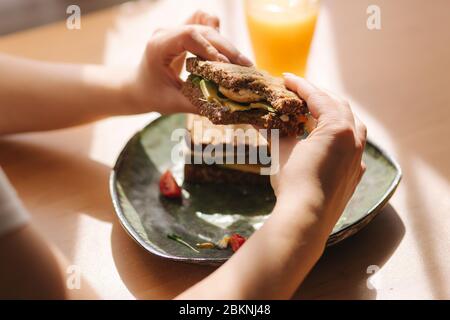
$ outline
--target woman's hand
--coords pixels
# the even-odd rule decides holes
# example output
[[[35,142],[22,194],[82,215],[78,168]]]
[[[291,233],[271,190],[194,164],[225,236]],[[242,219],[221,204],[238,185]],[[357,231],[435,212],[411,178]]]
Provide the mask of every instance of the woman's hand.
[[[222,61],[228,61],[249,66],[251,62],[240,54],[233,45],[218,33],[219,23],[218,18],[198,11],[181,27],[170,29],[162,29],[155,32],[148,44],[141,62],[137,68],[113,66],[54,63],[42,62],[0,54],[0,133],[5,134],[33,131],[57,129],[95,121],[106,117],[156,111],[161,113],[182,112],[195,112],[194,108],[179,91],[181,83],[179,75],[187,51],[206,59]],[[51,114],[51,117],[42,117],[42,114]]]
[[[137,74],[128,86],[134,103],[130,104],[134,110],[129,110],[130,113],[138,113],[152,111],[157,111],[161,113],[186,112],[194,112],[194,107],[180,92],[181,81],[179,77],[186,53],[189,52],[207,60],[229,62],[248,66],[252,65],[251,61],[240,53],[233,45],[218,32],[220,22],[218,18],[199,11],[189,18],[185,25],[171,29],[159,29],[153,35],[148,44]]]
[[[294,207],[298,200],[307,201],[314,208],[323,230],[327,234],[331,231],[351,197],[365,170],[365,164],[361,161],[366,140],[366,127],[353,113],[348,103],[317,88],[304,79],[295,76],[291,74],[285,74],[285,80],[286,86],[300,95],[307,103],[312,116],[317,120],[317,126],[306,139],[299,141],[293,138],[280,139],[280,171],[272,177],[271,182],[277,196],[277,207],[284,206]]]
[[[292,295],[322,254],[331,231],[355,189],[364,171],[364,165],[361,160],[366,139],[366,128],[355,116],[347,103],[318,89],[305,80],[292,75],[286,75],[286,85],[307,101],[311,113],[318,120],[318,125],[305,140],[300,141],[293,138],[280,138],[280,171],[270,180],[277,196],[277,203],[270,217],[223,266],[199,283],[182,294],[178,298],[183,299],[287,299]]]

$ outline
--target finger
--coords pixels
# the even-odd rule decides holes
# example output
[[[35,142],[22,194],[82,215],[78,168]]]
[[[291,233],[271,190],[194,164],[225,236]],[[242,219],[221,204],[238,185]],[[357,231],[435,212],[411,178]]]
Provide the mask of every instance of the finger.
[[[211,27],[218,31],[220,27],[220,21],[218,17],[213,15],[208,14],[203,12],[201,16],[199,24]]]
[[[184,52],[175,58],[170,65],[176,75],[180,75],[181,72],[183,67],[186,56],[186,53]]]
[[[358,179],[357,182],[360,182],[363,176],[366,171],[367,168],[365,163],[366,162],[362,161],[361,162],[359,173],[357,179]]]
[[[218,51],[218,49],[209,42],[203,35],[198,32],[193,32],[190,36],[190,41],[187,42],[188,45],[192,45],[191,48],[186,47],[187,50],[194,54],[203,58],[207,60],[215,60],[228,63],[230,62],[228,58]]]
[[[272,188],[274,191],[276,197],[280,196],[276,193],[278,193],[278,179],[279,179],[277,175],[270,175],[270,183],[272,187]]]
[[[360,143],[360,148],[362,149],[359,149],[360,154],[359,155],[358,160],[360,164],[360,171],[358,177],[358,182],[360,181],[366,170],[366,165],[364,161],[361,159],[363,159],[364,151],[366,143],[367,131],[365,126],[355,113],[354,117],[355,121],[355,138],[357,143]]]
[[[309,110],[313,117],[319,120],[321,119],[319,118],[332,120],[331,122],[338,120],[344,120],[349,122],[353,127],[354,123],[353,115],[349,105],[347,102],[341,102],[340,99],[335,99],[322,90],[318,88],[305,79],[286,72],[284,75],[285,79],[285,85],[290,89],[298,93],[300,97],[306,101]]]
[[[291,90],[298,93],[301,98],[306,101],[309,109],[314,118],[319,119],[321,115],[325,114],[330,111],[330,103],[331,98],[324,92],[320,90],[308,81],[303,78],[294,75],[289,73],[284,73],[285,83],[286,87]],[[314,97],[314,100],[310,99]]]
[[[198,111],[196,107],[182,94],[180,90],[172,90],[167,96],[167,101],[168,109],[172,112],[189,113],[193,113],[198,114]]]
[[[219,31],[220,29],[220,19],[216,16],[210,16],[206,19],[205,24]]]
[[[167,79],[172,86],[178,89],[181,89],[182,84],[182,80],[180,79],[179,74],[175,73],[173,69],[171,68],[163,70],[167,73]]]
[[[208,60],[216,60],[224,62],[230,62],[228,58],[219,52],[217,48],[208,41],[200,32],[195,32],[191,34],[190,38],[192,41],[192,49],[186,48],[192,53]]]
[[[220,28],[220,21],[218,17],[207,13],[201,10],[198,10],[193,14],[186,20],[185,24],[198,24],[202,25],[209,26],[217,30],[221,29]],[[178,74],[181,72],[184,61],[186,57],[186,53],[182,53],[182,54],[175,58],[171,64],[171,66],[175,73]]]
[[[333,92],[328,89],[321,87],[316,87],[319,89],[323,91],[330,96],[330,97],[343,104],[344,103],[346,103],[346,100],[339,96],[334,92]]]
[[[317,87],[316,87],[308,81],[306,79],[302,78],[290,73],[284,73],[283,75],[285,80],[285,84],[287,88],[298,93],[299,96],[306,101],[307,101],[310,96],[315,92],[318,91]]]
[[[206,13],[200,10],[196,10],[185,22],[185,24],[199,24],[202,16],[203,15]]]
[[[337,103],[337,106],[343,110],[347,115],[349,119],[353,119],[353,113],[347,100],[346,100],[339,96],[335,93],[325,88],[316,86],[317,89],[322,91],[327,94],[330,98],[334,99]]]
[[[166,47],[171,52],[167,55],[171,60],[183,52],[188,51],[204,59],[214,61],[229,62],[229,59],[219,52],[196,28],[190,27],[186,27],[182,30],[177,32],[180,34],[168,38],[172,39],[167,43]]]
[[[356,114],[354,114],[355,124],[355,129],[358,141],[362,144],[363,150],[365,146],[367,138],[367,128],[365,125],[359,118]]]
[[[202,25],[209,26],[217,30],[219,30],[220,26],[220,21],[218,17],[214,15],[212,15],[200,10],[197,10],[192,16],[187,19],[186,24],[198,24]]]
[[[209,41],[223,54],[233,63],[245,66],[252,66],[253,64],[250,59],[249,59],[237,50],[235,46],[229,41],[225,38],[221,36],[218,32],[206,32],[204,35],[208,41]]]
[[[185,24],[197,24],[201,25],[208,26],[217,30],[218,31],[220,27],[220,21],[218,17],[207,13],[201,10],[198,10],[186,20]],[[177,57],[172,61],[171,66],[175,73],[175,74],[179,75],[181,71],[186,57],[186,53],[183,53]]]

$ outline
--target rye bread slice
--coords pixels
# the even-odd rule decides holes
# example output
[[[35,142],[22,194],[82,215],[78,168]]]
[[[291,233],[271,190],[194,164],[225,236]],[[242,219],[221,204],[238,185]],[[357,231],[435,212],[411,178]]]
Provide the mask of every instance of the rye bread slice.
[[[188,72],[197,75],[214,82],[228,89],[242,89],[240,88],[250,89],[261,96],[270,103],[277,112],[281,114],[306,114],[308,111],[305,101],[296,94],[285,87],[283,79],[271,75],[264,71],[260,71],[253,67],[246,67],[228,63],[208,61],[204,61],[197,58],[188,58],[186,62],[186,68]]]
[[[224,168],[216,165],[199,165],[185,164],[184,169],[184,178],[187,183],[220,183],[244,185],[270,185],[270,175],[263,175],[231,169]]]
[[[247,111],[242,111],[230,112],[227,108],[216,102],[209,102],[204,99],[203,94],[198,86],[192,83],[189,79],[182,84],[182,92],[198,110],[199,114],[206,117],[214,124],[226,125],[231,124],[250,124],[260,128],[271,129],[279,129],[279,136],[301,136],[304,132],[304,123],[299,121],[298,116],[294,114],[286,115],[289,118],[288,121],[282,121],[278,115],[273,113],[269,113],[265,110],[255,109]]]
[[[215,125],[205,117],[198,115],[188,114],[186,118],[186,128],[189,133],[185,138],[187,150],[185,156],[190,159],[190,163],[194,164],[197,155],[197,161],[205,159],[203,153],[207,147],[209,148],[213,147],[214,153],[214,158],[219,159],[225,163],[232,160],[234,164],[243,161],[247,164],[258,164],[266,166],[270,164],[270,145],[265,137],[256,129],[252,126],[247,124],[219,125]],[[236,134],[243,134],[239,139]],[[215,130],[213,135],[210,130]],[[201,153],[202,157],[198,158]]]

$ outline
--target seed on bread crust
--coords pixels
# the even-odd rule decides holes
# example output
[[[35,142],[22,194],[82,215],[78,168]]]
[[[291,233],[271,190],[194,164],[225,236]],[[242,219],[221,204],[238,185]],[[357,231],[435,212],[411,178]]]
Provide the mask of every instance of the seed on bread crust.
[[[280,119],[284,122],[288,122],[289,120],[289,116],[285,114],[284,114],[280,116]]]

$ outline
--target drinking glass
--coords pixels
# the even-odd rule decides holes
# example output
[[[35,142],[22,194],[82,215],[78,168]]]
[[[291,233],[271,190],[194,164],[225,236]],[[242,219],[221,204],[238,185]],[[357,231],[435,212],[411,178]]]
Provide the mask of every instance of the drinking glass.
[[[275,75],[280,75],[284,72],[290,72],[304,77],[309,51],[314,32],[319,9],[319,0],[245,0],[245,13],[250,37],[256,62],[258,68],[265,70]]]

